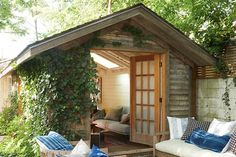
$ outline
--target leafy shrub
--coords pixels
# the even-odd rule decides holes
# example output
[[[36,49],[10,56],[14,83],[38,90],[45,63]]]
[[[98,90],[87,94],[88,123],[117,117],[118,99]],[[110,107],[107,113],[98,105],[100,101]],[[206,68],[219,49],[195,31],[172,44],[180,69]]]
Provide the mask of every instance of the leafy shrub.
[[[7,129],[9,125],[10,122],[14,119],[17,114],[17,110],[18,106],[17,99],[18,99],[17,92],[14,92],[10,94],[9,97],[11,104],[10,106],[6,106],[0,114],[0,135],[6,135],[7,133]]]
[[[31,157],[35,157],[39,156],[39,151],[38,146],[35,141],[34,138],[38,134],[33,132],[32,126],[30,121],[27,121],[21,117],[16,116],[10,123],[8,126],[7,131],[7,136],[0,144],[0,155],[2,156],[13,157],[17,156],[18,157],[26,157],[24,156]]]

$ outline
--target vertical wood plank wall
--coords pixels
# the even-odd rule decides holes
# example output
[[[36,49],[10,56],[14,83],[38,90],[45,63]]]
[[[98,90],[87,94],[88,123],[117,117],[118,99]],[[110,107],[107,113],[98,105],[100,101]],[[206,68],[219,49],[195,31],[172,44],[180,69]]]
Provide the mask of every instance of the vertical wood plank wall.
[[[169,111],[168,115],[171,116],[177,116],[181,117],[186,116],[190,116],[191,96],[191,88],[192,76],[191,78],[192,72],[190,66],[185,64],[180,60],[172,54],[170,52],[169,64],[170,68],[169,75],[169,105],[168,107]]]
[[[102,77],[102,102],[100,106],[105,109],[113,107],[114,108],[121,106],[125,107],[125,108],[127,111],[128,112],[130,105],[130,82],[129,69],[127,68],[128,69],[114,71],[108,70],[98,70],[98,74]]]
[[[5,77],[0,78],[0,112],[1,112],[4,106],[8,106],[10,103],[8,99],[8,97],[11,91],[12,85],[12,78],[11,74],[8,74],[4,76]]]

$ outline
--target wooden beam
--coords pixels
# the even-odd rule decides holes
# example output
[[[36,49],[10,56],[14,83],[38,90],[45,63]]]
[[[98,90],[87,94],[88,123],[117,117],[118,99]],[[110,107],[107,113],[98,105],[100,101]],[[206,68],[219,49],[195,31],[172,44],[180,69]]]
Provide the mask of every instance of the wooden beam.
[[[162,92],[161,90],[162,94],[162,100],[161,105],[162,103],[161,110],[161,114],[162,120],[161,125],[162,123],[161,130],[162,131],[166,131],[166,102],[167,98],[166,94],[166,90],[169,90],[167,89],[166,88],[166,72],[167,56],[167,52],[161,55],[161,66],[162,70],[160,71],[162,71],[161,78],[161,86]]]
[[[161,117],[160,110],[160,57],[159,55],[155,55],[154,58],[155,72],[154,76],[155,84],[155,106],[154,104],[155,108],[155,132],[160,132],[160,115]]]
[[[99,55],[112,62],[113,62],[118,65],[122,67],[129,67],[129,64],[122,62],[118,59],[113,56],[112,56],[107,53],[106,53],[99,51],[94,52]]]
[[[135,108],[136,104],[135,106],[136,98],[136,89],[135,91],[136,87],[136,64],[135,57],[131,57],[130,60],[130,120],[131,118],[130,125],[130,129],[131,127],[130,134],[130,141],[135,141],[135,137],[134,137],[136,130],[135,126],[137,126],[133,123],[135,123],[136,107]]]
[[[126,64],[129,64],[130,62],[128,57],[128,60],[125,59],[119,56],[118,54],[114,53],[112,52],[114,51],[106,51],[102,50],[101,52],[106,53],[106,54],[115,58],[119,60],[121,61],[119,62],[122,62]]]
[[[120,58],[122,58],[122,60],[127,61],[125,62],[130,63],[130,57],[129,57],[125,55],[120,52],[116,51],[108,51],[108,53],[111,53],[116,55]]]

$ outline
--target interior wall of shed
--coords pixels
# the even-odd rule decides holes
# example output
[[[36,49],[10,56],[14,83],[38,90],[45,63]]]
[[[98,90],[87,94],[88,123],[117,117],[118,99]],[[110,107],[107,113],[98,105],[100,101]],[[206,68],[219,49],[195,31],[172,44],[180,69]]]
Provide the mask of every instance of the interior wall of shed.
[[[102,78],[102,100],[100,104],[98,104],[98,108],[100,109],[104,109],[106,110],[110,108],[116,108],[123,107],[127,113],[128,111],[129,113],[130,101],[130,75],[129,68],[114,70],[98,68],[98,76]]]

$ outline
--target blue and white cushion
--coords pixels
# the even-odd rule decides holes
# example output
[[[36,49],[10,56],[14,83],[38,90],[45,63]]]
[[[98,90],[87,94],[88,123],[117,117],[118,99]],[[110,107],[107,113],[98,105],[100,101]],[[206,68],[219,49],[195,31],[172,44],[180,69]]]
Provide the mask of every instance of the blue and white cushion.
[[[187,127],[188,122],[188,118],[183,118],[171,117],[167,117],[169,125],[170,137],[170,139],[180,139],[185,131]]]
[[[40,141],[41,145],[43,144],[44,146],[45,147],[50,150],[72,150],[73,148],[73,147],[64,137],[57,133],[53,131],[49,131],[51,132],[46,136],[39,136],[35,138],[39,141]]]
[[[93,145],[91,152],[89,155],[89,157],[108,157],[108,155],[100,150],[97,146]]]
[[[231,136],[227,135],[220,136],[209,133],[199,128],[196,128],[192,133],[186,140],[187,143],[190,143],[195,145],[201,148],[206,149],[207,149],[211,150],[215,152],[221,152],[226,145],[229,141],[230,137]]]

